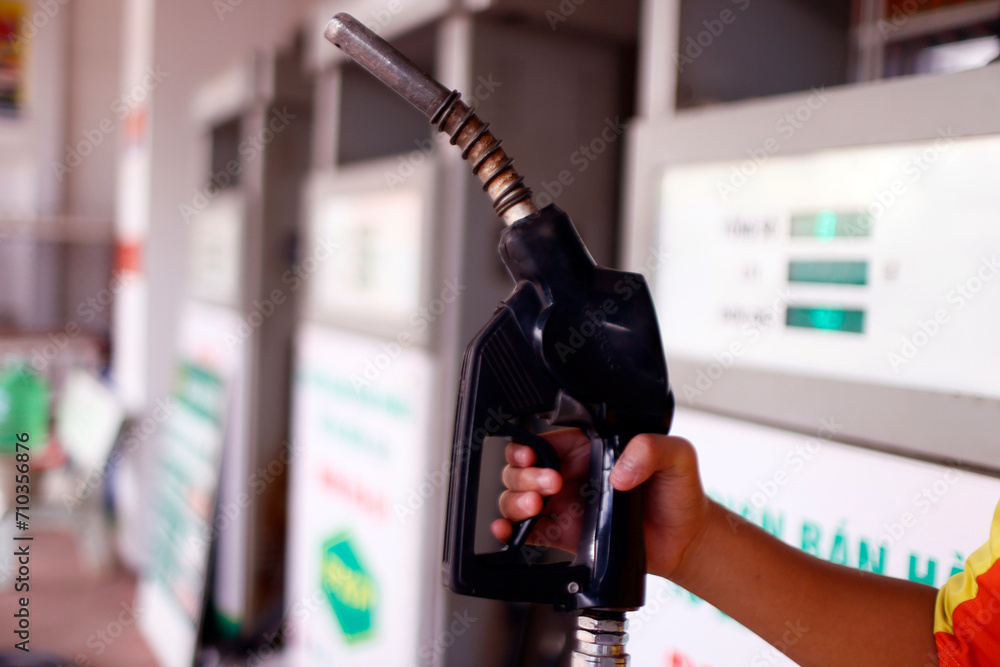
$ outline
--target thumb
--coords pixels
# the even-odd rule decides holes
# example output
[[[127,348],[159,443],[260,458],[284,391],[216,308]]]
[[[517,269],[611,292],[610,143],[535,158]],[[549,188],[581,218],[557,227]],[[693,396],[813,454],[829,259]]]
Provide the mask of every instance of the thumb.
[[[617,462],[609,478],[614,488],[620,491],[630,490],[644,483],[655,473],[659,471],[673,472],[682,475],[697,470],[696,458],[692,444],[683,438],[657,434],[641,434],[631,440]]]

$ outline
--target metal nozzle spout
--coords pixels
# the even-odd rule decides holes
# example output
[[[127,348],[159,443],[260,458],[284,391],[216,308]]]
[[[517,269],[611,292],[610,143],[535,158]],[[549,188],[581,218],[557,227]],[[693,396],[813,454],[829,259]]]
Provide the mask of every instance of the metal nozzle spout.
[[[419,110],[429,118],[439,109],[451,92],[391,45],[349,14],[339,12],[328,23],[325,32],[325,37],[373,75]]]
[[[478,118],[474,109],[462,102],[458,91],[449,91],[409,59],[349,14],[339,12],[326,26],[325,37],[373,75],[423,113],[439,131],[447,133],[453,143],[461,149],[463,158],[471,162],[473,172],[483,182],[483,188],[492,198],[495,211],[509,224],[538,211],[531,199],[531,190],[523,184],[523,179],[512,166],[513,162],[501,147],[501,143],[489,130],[489,125]]]

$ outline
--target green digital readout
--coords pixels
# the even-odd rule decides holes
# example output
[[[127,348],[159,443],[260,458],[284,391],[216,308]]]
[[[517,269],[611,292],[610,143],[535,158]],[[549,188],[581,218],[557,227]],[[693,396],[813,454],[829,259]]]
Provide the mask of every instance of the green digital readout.
[[[788,269],[788,281],[795,283],[817,283],[847,285],[867,285],[868,279],[868,262],[864,261],[790,261]]]
[[[863,333],[865,314],[864,310],[836,308],[816,306],[788,306],[786,313],[786,326],[793,327],[845,332],[854,333]]]
[[[863,212],[838,212],[831,210],[821,210],[814,212],[792,214],[790,228],[792,237],[809,238],[821,240],[830,240],[840,237],[871,237],[871,216]]]

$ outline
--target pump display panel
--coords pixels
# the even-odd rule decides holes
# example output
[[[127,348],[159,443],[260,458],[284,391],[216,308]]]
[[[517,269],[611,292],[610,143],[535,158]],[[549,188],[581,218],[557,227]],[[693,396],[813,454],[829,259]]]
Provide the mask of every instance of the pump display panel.
[[[675,325],[663,328],[667,350],[692,358],[712,360],[723,351],[748,365],[887,385],[1000,398],[1000,382],[981,367],[988,358],[998,358],[995,345],[1000,319],[993,292],[1000,294],[1000,235],[997,231],[1000,198],[1000,137],[954,138],[944,131],[933,141],[831,150],[771,159],[759,165],[749,160],[689,165],[667,169],[662,178],[661,240],[671,258],[657,277],[662,317]]]

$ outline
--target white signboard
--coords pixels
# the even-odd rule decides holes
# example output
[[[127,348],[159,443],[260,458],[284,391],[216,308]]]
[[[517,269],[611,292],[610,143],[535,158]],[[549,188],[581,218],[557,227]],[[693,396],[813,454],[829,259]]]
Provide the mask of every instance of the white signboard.
[[[190,285],[189,290],[192,296],[210,302],[233,307],[240,306],[241,256],[243,252],[243,228],[246,222],[244,199],[238,192],[223,192],[191,221]]]
[[[299,336],[294,388],[289,547],[288,621],[293,665],[353,667],[410,667],[432,607],[426,592],[437,582],[428,578],[427,553],[439,551],[426,543],[430,503],[414,502],[423,486],[446,484],[446,474],[428,474],[429,447],[428,432],[432,385],[431,360],[422,350],[396,350],[392,357],[380,340],[307,325]],[[368,366],[379,369],[377,374],[364,373]]]
[[[147,611],[139,617],[139,625],[163,667],[189,667],[194,663],[208,577],[211,542],[218,534],[220,525],[213,521],[223,442],[228,389],[224,379],[209,369],[186,360],[177,366],[171,403],[177,407],[157,444],[156,474],[152,478],[153,511],[150,528],[150,559],[138,588],[138,606]]]
[[[309,233],[306,247],[315,248],[321,257],[302,259],[302,277],[308,276],[305,301],[307,318],[380,334],[392,334],[419,308],[425,282],[429,199],[425,194],[431,186],[432,166],[418,151],[423,166],[407,168],[406,179],[398,175],[399,163],[384,161],[331,174],[320,174],[310,182],[308,199]]]
[[[407,314],[417,308],[420,294],[421,215],[422,200],[418,192],[407,189],[393,193],[377,192],[348,195],[344,194],[332,195],[320,204],[315,223],[318,239],[332,239],[334,250],[331,260],[323,264],[315,282],[322,287],[313,292],[321,309],[327,312],[346,312],[388,318]]]
[[[100,469],[107,461],[125,417],[125,411],[109,388],[87,371],[78,368],[69,372],[64,383],[54,422],[57,436],[63,448],[76,464],[87,474]]]
[[[245,523],[214,516],[223,448],[240,435],[237,428],[240,403],[234,400],[234,392],[243,392],[240,381],[244,348],[227,345],[226,338],[242,323],[237,314],[229,309],[189,300],[183,305],[178,343],[180,363],[170,404],[177,406],[157,441],[157,471],[152,512],[153,563],[144,574],[137,596],[141,607],[150,611],[140,618],[140,625],[158,659],[166,667],[189,667],[195,657],[212,542],[216,543],[217,561],[228,565],[216,571],[215,603],[222,612],[237,620],[242,612],[244,567]],[[229,461],[223,482],[240,489],[245,482],[240,461]],[[137,477],[129,481],[136,489],[142,485]]]
[[[962,471],[833,443],[825,437],[835,437],[849,415],[831,415],[816,425],[816,435],[812,437],[688,410],[678,410],[673,433],[691,439],[698,451],[706,491],[719,502],[790,544],[826,560],[940,587],[974,550],[987,540],[994,509],[1000,497],[1000,480]],[[645,607],[633,615],[629,649],[635,664],[675,667],[714,667],[780,665],[794,664],[756,636],[708,604],[662,579],[650,576]]]

